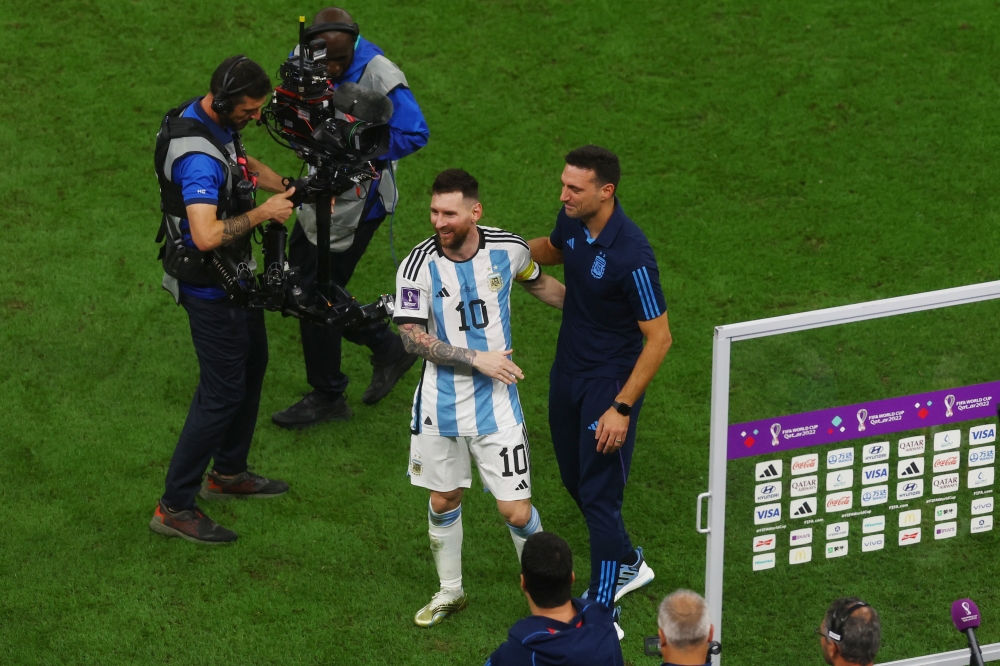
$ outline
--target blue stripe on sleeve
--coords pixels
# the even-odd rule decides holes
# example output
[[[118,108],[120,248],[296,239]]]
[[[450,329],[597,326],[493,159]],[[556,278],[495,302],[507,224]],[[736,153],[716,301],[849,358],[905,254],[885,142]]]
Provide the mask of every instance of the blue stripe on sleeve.
[[[454,380],[454,367],[436,364],[437,413],[438,429],[442,436],[458,436],[456,401],[456,394]],[[432,298],[434,316],[436,325],[435,332],[436,337],[449,345],[441,299]],[[429,270],[432,280],[432,294],[438,293],[442,287],[442,281],[436,263],[432,261],[429,264]]]
[[[632,272],[633,277],[642,305],[646,319],[651,319],[649,306],[647,298],[643,288],[644,286],[639,274],[639,270],[637,270]]]
[[[500,315],[503,327],[506,349],[512,349],[512,339],[509,300],[510,296],[510,287],[513,277],[511,269],[509,255],[506,250],[490,250],[491,264],[496,266],[502,277],[504,284],[497,296],[500,308]],[[517,425],[523,423],[524,419],[516,384],[507,385],[508,394]]]
[[[472,261],[454,264],[463,297],[469,299],[463,301],[470,327],[465,333],[469,348],[478,351],[490,351],[484,330],[472,325],[480,315],[489,316],[484,312],[474,311],[470,303],[479,299],[474,270]],[[472,374],[474,390],[477,430],[479,434],[488,434],[498,431],[493,408],[493,379],[473,369]]]
[[[657,303],[649,275],[647,267],[644,266],[641,270],[651,305],[651,310],[653,314],[653,318],[657,317],[662,314]]]

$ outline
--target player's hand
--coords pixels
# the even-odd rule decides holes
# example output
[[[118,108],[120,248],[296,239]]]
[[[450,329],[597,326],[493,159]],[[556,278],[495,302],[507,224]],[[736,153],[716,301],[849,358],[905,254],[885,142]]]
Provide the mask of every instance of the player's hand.
[[[260,208],[267,218],[276,222],[283,223],[290,217],[294,209],[294,204],[288,199],[295,193],[296,187],[291,187],[285,191],[272,195],[269,199],[260,206]]]
[[[508,358],[513,350],[482,352],[477,351],[472,363],[472,367],[485,375],[503,382],[508,385],[516,384],[518,380],[525,378],[521,369]]]
[[[597,441],[596,451],[606,455],[611,454],[619,450],[625,441],[629,425],[629,417],[621,415],[617,410],[611,407],[599,419],[595,434]]]

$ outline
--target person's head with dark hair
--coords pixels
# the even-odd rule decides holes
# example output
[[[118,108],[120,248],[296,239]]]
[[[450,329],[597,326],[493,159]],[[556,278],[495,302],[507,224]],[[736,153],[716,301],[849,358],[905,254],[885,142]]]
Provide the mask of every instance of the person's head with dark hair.
[[[326,61],[327,75],[331,80],[336,81],[348,70],[353,62],[356,41],[357,37],[352,33],[340,30],[330,30],[317,35],[326,42]],[[328,7],[319,11],[314,17],[313,26],[332,23],[353,24],[354,20],[346,10],[338,7]]]
[[[569,152],[565,158],[566,165],[562,175],[563,186],[560,198],[569,217],[582,219],[585,223],[593,219],[609,217],[614,208],[615,197],[621,174],[619,159],[614,153],[602,147],[591,145],[586,145]]]
[[[572,585],[575,580],[573,569],[572,553],[566,541],[551,532],[537,532],[526,539],[521,558],[521,586],[527,597],[534,614],[538,614],[535,609],[553,609],[560,608],[570,603]]]
[[[272,88],[269,77],[260,65],[243,55],[236,55],[224,60],[213,73],[210,83],[210,93],[207,99],[207,104],[217,116],[220,124],[238,131],[243,129],[249,122],[260,118],[260,110],[267,100]],[[218,111],[211,105],[216,101],[226,104],[223,110]]]
[[[431,220],[442,248],[454,259],[464,261],[469,251],[473,254],[478,247],[478,232],[473,233],[477,222],[482,216],[482,206],[479,200],[479,185],[477,180],[467,172],[461,169],[448,169],[438,174],[433,183],[430,209]]]
[[[869,666],[873,663],[880,645],[881,634],[879,617],[875,609],[857,597],[846,597],[835,600],[828,609],[821,626],[817,631],[821,637],[821,645],[826,663],[832,666]]]

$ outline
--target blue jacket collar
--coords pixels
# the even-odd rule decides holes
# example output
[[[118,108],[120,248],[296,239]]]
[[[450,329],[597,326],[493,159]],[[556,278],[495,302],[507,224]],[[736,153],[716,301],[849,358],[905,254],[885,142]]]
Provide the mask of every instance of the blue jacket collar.
[[[618,199],[615,196],[615,205],[614,210],[606,225],[601,231],[596,239],[590,243],[594,245],[599,245],[606,248],[611,246],[626,217]],[[584,232],[586,238],[590,238],[589,231],[581,219],[579,223]]]
[[[385,55],[380,47],[359,36],[352,63],[346,72],[337,80],[333,82],[335,85],[345,82],[352,82],[356,83],[360,78],[365,68],[372,59],[379,55]]]
[[[215,137],[224,145],[233,142],[232,130],[224,128],[208,116],[200,104],[204,98],[202,97],[192,103],[193,110],[199,120],[203,122],[210,130]]]

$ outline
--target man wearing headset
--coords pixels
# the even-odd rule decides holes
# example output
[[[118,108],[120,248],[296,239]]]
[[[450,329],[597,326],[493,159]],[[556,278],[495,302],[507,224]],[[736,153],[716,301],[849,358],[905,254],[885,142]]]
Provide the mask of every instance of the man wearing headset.
[[[819,635],[825,662],[832,666],[872,666],[880,645],[880,621],[877,612],[867,603],[856,597],[847,597],[835,600],[828,609],[821,625],[815,632]]]
[[[247,264],[254,269],[249,233],[267,219],[282,223],[291,215],[293,187],[286,192],[279,175],[244,152],[239,133],[251,120],[257,120],[272,88],[264,69],[243,55],[226,59],[213,73],[209,95],[188,102],[167,113],[158,132],[154,162],[160,187],[163,216],[158,241],[167,239],[160,252],[165,272],[163,285],[187,312],[200,370],[199,382],[167,473],[165,491],[149,524],[155,532],[209,545],[235,541],[238,535],[209,519],[198,507],[194,498],[273,497],[287,492],[288,484],[249,472],[248,456],[257,417],[262,383],[268,359],[266,334],[262,311],[243,309],[232,304],[211,266],[213,260]],[[257,186],[277,194],[255,208],[253,196]],[[203,488],[202,481],[210,461],[215,461]]]
[[[663,599],[658,610],[659,644],[664,666],[702,666],[711,663],[712,643],[714,627],[710,622],[710,616],[707,604],[702,596],[690,590],[679,589]]]
[[[352,82],[388,96],[393,105],[393,113],[388,122],[391,134],[388,154],[380,163],[381,177],[338,196],[333,205],[330,239],[330,275],[336,284],[345,288],[379,225],[395,209],[397,198],[395,163],[426,145],[429,135],[427,124],[401,70],[385,57],[381,49],[360,36],[358,26],[344,9],[333,7],[321,10],[306,33],[306,40],[323,39],[326,43],[326,65],[331,88],[346,82]],[[303,429],[329,420],[347,420],[352,414],[344,395],[348,385],[348,378],[341,370],[341,337],[370,349],[373,372],[371,383],[363,393],[362,402],[372,405],[384,398],[417,358],[406,352],[399,337],[383,322],[346,332],[300,320],[300,329],[308,384],[314,389],[292,406],[272,415],[273,422],[284,429]],[[304,288],[310,288],[315,279],[318,254],[315,206],[302,205],[289,240],[288,264],[299,268]]]

